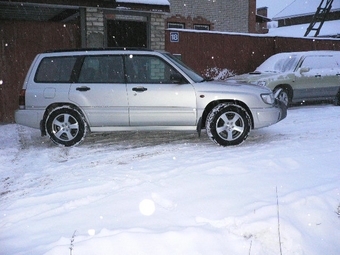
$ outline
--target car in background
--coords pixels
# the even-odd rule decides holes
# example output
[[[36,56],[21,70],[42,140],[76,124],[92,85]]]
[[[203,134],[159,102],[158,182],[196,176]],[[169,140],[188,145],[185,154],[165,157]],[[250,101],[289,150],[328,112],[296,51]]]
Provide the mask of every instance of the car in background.
[[[143,130],[164,130],[197,131],[200,135],[201,129],[206,129],[209,138],[218,144],[224,146],[240,144],[246,139],[250,130],[268,126],[278,122],[286,117],[287,110],[284,104],[275,98],[271,90],[262,86],[229,82],[207,81],[169,53],[140,49],[118,49],[88,50],[78,50],[43,53],[36,56],[28,72],[19,97],[19,108],[15,113],[16,123],[34,128],[40,129],[42,135],[48,135],[54,143],[64,146],[72,146],[81,143],[84,139],[87,132],[101,132]]]
[[[298,103],[306,101],[324,101],[333,100],[336,105],[340,105],[340,51],[308,51],[304,52],[289,52],[276,54],[270,57],[265,61],[251,73],[234,76],[228,79],[240,81],[245,81],[249,83],[268,87],[276,92],[280,89],[279,97],[287,106],[291,103]]]

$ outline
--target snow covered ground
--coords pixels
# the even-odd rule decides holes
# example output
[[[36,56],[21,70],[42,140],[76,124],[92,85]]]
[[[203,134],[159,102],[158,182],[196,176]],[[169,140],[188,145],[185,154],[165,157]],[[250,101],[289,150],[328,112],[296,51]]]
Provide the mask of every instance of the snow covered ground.
[[[273,254],[340,255],[340,107],[325,104],[294,107],[289,109],[287,118],[274,126],[253,131],[245,142],[240,146],[224,148],[213,144],[204,134],[200,139],[194,133],[160,132],[122,132],[111,134],[91,134],[83,145],[73,148],[56,147],[45,137],[40,137],[39,131],[14,124],[0,125],[0,254],[59,255],[106,255],[118,254],[173,255],[218,254],[235,255],[256,254],[269,255]]]

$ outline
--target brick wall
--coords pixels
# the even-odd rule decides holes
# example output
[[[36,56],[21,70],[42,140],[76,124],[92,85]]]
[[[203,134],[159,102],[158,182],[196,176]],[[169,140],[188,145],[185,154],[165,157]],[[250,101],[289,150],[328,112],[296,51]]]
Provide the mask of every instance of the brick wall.
[[[169,0],[170,4],[170,13],[168,16],[169,18],[173,16],[180,15],[186,18],[190,17],[193,19],[197,17],[203,17],[213,24],[214,24],[214,30],[218,31],[241,32],[249,32],[249,23],[248,25],[249,9],[250,7],[249,2],[255,0],[194,0],[190,1],[176,0]]]
[[[86,8],[86,47],[93,48],[100,47],[104,47],[104,15],[102,10],[97,8]]]
[[[165,48],[165,33],[164,29],[165,25],[164,14],[152,13],[151,15],[150,28],[150,32],[151,36],[150,41],[150,48],[154,50],[164,50]]]

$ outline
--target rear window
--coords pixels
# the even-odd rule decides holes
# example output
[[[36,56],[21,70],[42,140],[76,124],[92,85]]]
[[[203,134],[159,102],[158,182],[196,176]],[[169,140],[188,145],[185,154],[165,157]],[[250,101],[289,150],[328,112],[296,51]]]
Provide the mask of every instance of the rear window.
[[[73,68],[78,57],[74,57],[70,56],[71,57],[47,57],[42,59],[39,66],[34,80],[38,83],[70,83]]]

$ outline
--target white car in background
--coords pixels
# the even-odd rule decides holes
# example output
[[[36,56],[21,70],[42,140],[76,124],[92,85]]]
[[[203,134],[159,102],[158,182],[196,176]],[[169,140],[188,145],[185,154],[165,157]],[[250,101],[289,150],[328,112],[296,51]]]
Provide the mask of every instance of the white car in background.
[[[245,81],[249,83],[265,86],[271,89],[275,92],[279,89],[282,89],[278,97],[288,105],[291,103],[297,103],[305,101],[317,101],[334,100],[335,104],[340,105],[340,51],[307,51],[305,52],[289,52],[276,54],[270,57],[251,73],[234,76],[228,79],[240,81]]]

